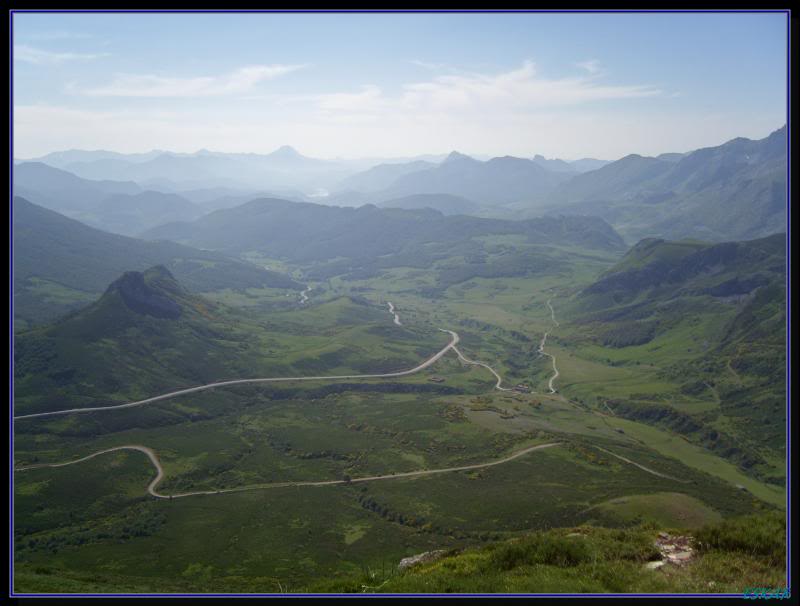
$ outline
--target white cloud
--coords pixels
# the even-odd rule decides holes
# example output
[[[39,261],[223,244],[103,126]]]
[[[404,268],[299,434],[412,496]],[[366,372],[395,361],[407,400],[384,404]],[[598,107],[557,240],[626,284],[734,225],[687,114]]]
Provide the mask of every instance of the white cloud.
[[[56,52],[48,51],[26,45],[14,45],[13,53],[14,59],[38,65],[58,65],[70,61],[82,61],[91,60],[107,56],[107,53],[92,54],[65,52]]]
[[[81,92],[89,96],[118,97],[185,97],[216,96],[245,93],[251,90],[259,83],[282,76],[305,67],[304,65],[277,65],[256,65],[243,67],[221,76],[208,76],[188,78],[147,75],[117,74],[110,84],[94,88],[86,89]]]
[[[334,111],[407,113],[412,112],[418,116],[421,112],[460,112],[483,115],[513,112],[529,112],[547,108],[581,105],[599,101],[633,99],[661,95],[661,90],[648,85],[604,85],[592,77],[549,79],[538,76],[534,62],[527,61],[519,68],[495,74],[481,74],[477,73],[439,76],[428,81],[405,85],[402,93],[393,97],[385,96],[377,86],[365,86],[360,93],[336,93],[317,96],[319,110],[326,112]]]
[[[585,61],[576,63],[575,62],[575,66],[585,70],[591,74],[597,74],[601,72],[601,66],[598,60],[593,59]]]
[[[60,149],[112,149],[125,152],[141,152],[155,148],[189,152],[203,148],[234,152],[268,152],[288,143],[315,157],[396,157],[461,149],[489,155],[544,156],[565,158],[594,157],[613,159],[633,152],[648,155],[716,145],[736,136],[761,138],[785,122],[785,106],[755,113],[687,112],[672,106],[671,94],[643,84],[610,85],[600,75],[555,79],[543,77],[531,61],[517,68],[497,73],[447,74],[408,84],[397,91],[371,84],[349,91],[313,95],[260,91],[256,84],[266,78],[264,71],[236,72],[213,78],[180,79],[146,76],[135,82],[115,79],[119,94],[136,85],[147,91],[130,97],[206,95],[202,102],[159,105],[133,98],[93,98],[91,111],[80,104],[87,100],[72,96],[73,108],[54,105],[19,105],[14,108],[15,157],[34,157]],[[252,93],[237,94],[253,87]]]

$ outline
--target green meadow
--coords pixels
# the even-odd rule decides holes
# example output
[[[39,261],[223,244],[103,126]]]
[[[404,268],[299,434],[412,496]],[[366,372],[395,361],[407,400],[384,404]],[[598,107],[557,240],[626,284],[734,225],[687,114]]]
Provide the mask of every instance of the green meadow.
[[[703,342],[715,340],[727,316],[712,314],[679,322],[647,344],[618,348],[601,346],[579,321],[572,300],[618,259],[610,254],[555,247],[542,268],[525,275],[471,276],[452,284],[442,277],[457,259],[438,260],[431,268],[392,267],[368,277],[341,275],[313,282],[307,303],[279,289],[227,290],[207,295],[219,331],[210,337],[220,360],[211,379],[379,373],[410,369],[443,347],[450,337],[437,328],[458,331],[463,355],[493,366],[508,387],[525,382],[531,393],[501,392],[487,369],[463,364],[452,351],[421,373],[387,379],[293,382],[219,388],[125,410],[16,421],[15,465],[66,462],[115,445],[142,444],[156,451],[166,474],[158,490],[164,494],[261,486],[253,490],[158,500],[145,493],[155,470],[142,452],[115,452],[72,466],[21,471],[14,474],[16,591],[81,591],[112,586],[133,591],[203,591],[266,592],[355,589],[384,574],[387,590],[448,590],[441,567],[421,581],[389,575],[401,558],[433,549],[467,550],[448,575],[484,574],[493,557],[489,545],[560,527],[600,528],[625,528],[636,534],[642,523],[690,530],[737,516],[782,510],[784,490],[695,434],[648,418],[632,418],[617,402],[668,403],[677,410],[697,420],[720,408],[720,393],[711,386],[687,391],[684,377],[669,370],[704,353]],[[120,402],[190,385],[191,374],[162,375],[157,383],[140,379],[106,392],[106,401]],[[559,443],[500,465],[465,471],[357,483],[353,479],[489,463],[536,444]],[[605,591],[623,586],[624,579],[589,580],[578,586],[554,568],[539,586]],[[23,376],[18,409],[40,410],[55,402]],[[697,582],[642,580],[627,563],[632,588],[648,590],[694,589]],[[64,388],[59,392],[74,404],[102,401],[101,390]],[[248,256],[301,281],[313,268]],[[556,394],[547,389],[553,361],[537,351],[547,330],[546,352],[557,357]],[[474,586],[529,590],[534,582],[510,581]],[[330,486],[270,486],[283,483],[350,479]],[[499,236],[485,244],[499,260],[505,243]],[[170,357],[193,356],[189,337]],[[386,301],[393,301],[403,326],[394,325]],[[772,452],[766,466],[779,467],[780,453]],[[648,469],[630,464],[605,452],[610,451]]]

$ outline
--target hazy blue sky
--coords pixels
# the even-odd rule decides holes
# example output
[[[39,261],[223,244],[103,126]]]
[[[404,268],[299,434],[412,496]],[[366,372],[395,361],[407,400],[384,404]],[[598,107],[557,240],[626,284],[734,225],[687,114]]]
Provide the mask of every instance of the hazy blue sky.
[[[762,138],[786,122],[786,14],[33,14],[13,14],[15,157],[25,158],[68,148],[146,151],[151,149],[268,152],[287,144],[316,157],[404,156],[457,150],[473,154],[615,159],[631,152],[651,155],[718,144],[737,136]]]

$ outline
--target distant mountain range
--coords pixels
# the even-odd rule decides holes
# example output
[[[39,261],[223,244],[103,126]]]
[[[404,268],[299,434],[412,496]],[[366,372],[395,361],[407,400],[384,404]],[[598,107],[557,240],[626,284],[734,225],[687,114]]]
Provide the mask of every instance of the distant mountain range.
[[[98,180],[87,180],[67,171],[55,168],[42,162],[23,162],[15,165],[13,171],[13,194],[28,198],[43,206],[65,214],[84,212],[98,206],[109,196],[122,194],[127,195],[139,194],[144,190],[134,181]]]
[[[466,193],[448,180],[458,179],[458,175],[448,175],[448,171],[440,171],[439,175],[419,175],[421,189],[415,189],[414,181],[395,183],[400,177],[435,169],[457,157],[468,158],[455,152],[443,160],[433,157],[408,161],[324,160],[306,157],[287,145],[269,154],[245,154],[213,152],[204,150],[189,154],[157,150],[139,154],[123,154],[114,152],[72,150],[52,153],[29,161],[42,163],[74,174],[85,179],[134,182],[144,189],[151,189],[169,193],[179,193],[183,190],[218,188],[258,190],[282,197],[296,198],[313,194],[317,191],[330,191],[337,195],[334,203],[353,206],[364,202],[360,196],[390,190],[370,201],[374,202],[419,193],[448,193],[462,196]],[[603,165],[604,161],[589,159],[568,162],[536,155],[532,160],[516,159],[543,168],[549,173],[577,173]],[[473,199],[486,198],[480,202],[493,203],[499,198],[495,190],[479,190],[466,197]],[[523,193],[535,196],[546,186],[537,182],[547,178],[540,173],[529,181],[533,188]],[[489,173],[508,163],[507,159],[490,158]],[[353,194],[354,202],[348,201],[345,193]]]
[[[309,158],[286,146],[270,154],[228,154],[202,150],[193,154],[158,152],[126,155],[109,152],[67,151],[44,156],[41,162],[21,162],[14,167],[15,193],[42,205],[101,228],[131,235],[174,221],[190,221],[209,211],[234,207],[260,197],[352,207],[369,204],[408,208],[431,207],[447,214],[467,214],[505,219],[535,217],[545,213],[600,216],[614,226],[631,243],[645,237],[677,238],[692,237],[713,241],[760,237],[786,229],[786,126],[762,140],[735,139],[722,145],[684,153],[665,153],[653,158],[632,154],[612,163],[588,158],[571,162],[537,156],[530,159],[507,156],[481,161],[454,151],[440,162],[429,159],[371,165],[367,161],[323,160]],[[58,165],[60,170],[42,162]]]
[[[182,191],[163,181],[148,182],[158,190],[143,189],[143,185],[130,181],[96,180],[81,178],[67,171],[39,162],[23,162],[14,167],[13,193],[35,203],[105,231],[132,236],[163,223],[192,220],[214,210],[236,206],[258,197],[273,196],[270,192],[221,187]],[[296,191],[284,197],[302,202],[308,199]]]
[[[236,254],[254,249],[268,255],[300,261],[325,261],[340,257],[355,259],[369,259],[403,251],[413,251],[429,243],[445,247],[479,235],[496,234],[518,234],[526,236],[531,242],[573,244],[618,251],[625,246],[617,233],[604,221],[590,217],[569,217],[508,221],[467,216],[448,216],[431,209],[415,209],[379,208],[373,205],[366,205],[356,209],[292,202],[276,199],[258,199],[238,207],[214,212],[195,221],[164,225],[147,232],[142,236],[151,239],[167,239],[205,248]]]
[[[412,161],[414,162],[391,164],[380,164],[365,171],[354,174],[344,179],[335,187],[335,191],[344,192],[352,191],[363,193],[371,193],[380,191],[389,187],[399,178],[405,175],[424,170],[435,168],[437,163],[426,161]]]
[[[547,159],[540,155],[535,155],[532,160],[539,165],[549,170],[557,172],[565,172],[580,173],[595,170],[609,163],[609,161],[601,160],[590,158],[585,158],[573,161],[566,161],[559,159]]]
[[[436,169],[442,162],[414,161],[409,163],[381,164],[377,165],[365,171],[357,173],[341,181],[334,189],[337,192],[380,193],[381,199],[390,194],[382,193],[382,190],[390,190],[401,177],[415,173]],[[536,155],[531,161],[535,164],[551,172],[575,174],[598,168],[608,163],[602,160],[586,159],[569,162],[558,159],[547,159],[540,155]],[[457,152],[453,152],[443,162],[456,158],[471,158]],[[441,192],[427,191],[422,193],[447,193]],[[446,188],[453,188],[451,184]]]
[[[610,161],[591,158],[583,158],[569,162],[570,167],[577,172],[581,173],[596,170],[610,163]]]
[[[482,162],[454,151],[439,165],[398,176],[389,186],[374,194],[374,199],[381,201],[424,193],[446,194],[458,196],[473,200],[483,206],[494,206],[523,201],[531,206],[542,204],[557,185],[569,179],[574,173],[548,170],[533,160],[507,156]]]
[[[176,274],[192,291],[208,291],[226,288],[270,287],[299,289],[303,287],[286,276],[213,252],[199,250],[171,242],[149,242],[100,231],[16,196],[13,202],[13,249],[15,324],[18,328],[48,320],[84,304],[102,292],[109,282],[126,270],[140,270],[156,264],[163,264]]]
[[[445,215],[454,215],[461,214],[468,215],[473,214],[480,210],[480,204],[462,197],[449,194],[416,194],[400,198],[392,199],[380,203],[379,206],[383,208],[417,209],[428,208],[438,211]]]
[[[125,155],[108,152],[92,152],[70,151],[47,155],[35,160],[66,170],[86,179],[105,179],[153,184],[163,180],[183,189],[195,189],[222,186],[236,188],[279,190],[301,188],[309,192],[316,188],[328,186],[355,171],[340,161],[319,160],[304,156],[289,146],[285,146],[269,154],[221,153],[204,150],[191,154],[168,152],[150,152],[146,154]]]
[[[176,194],[144,190],[133,181],[89,180],[39,162],[17,164],[14,168],[13,193],[37,204],[101,229],[125,235],[134,235],[142,231],[171,220],[192,220],[207,212],[204,208]]]
[[[680,238],[693,237],[709,240],[743,239],[763,236],[787,229],[786,217],[787,131],[785,126],[762,140],[734,139],[720,146],[701,149],[687,154],[664,154],[655,158],[630,155],[590,172],[579,175],[562,184],[552,192],[550,206],[556,212],[582,212],[603,217],[618,228],[623,235],[634,240],[644,237]]]

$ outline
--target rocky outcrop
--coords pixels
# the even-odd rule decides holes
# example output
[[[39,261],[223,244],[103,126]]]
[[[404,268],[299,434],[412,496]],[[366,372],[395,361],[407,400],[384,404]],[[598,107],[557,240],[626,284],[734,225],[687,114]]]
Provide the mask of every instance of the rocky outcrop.
[[[403,571],[420,564],[432,562],[439,559],[449,552],[445,550],[436,550],[432,551],[426,552],[405,558],[402,559],[398,565],[398,570]]]
[[[677,566],[681,566],[691,561],[694,557],[693,538],[689,536],[671,535],[665,532],[659,532],[658,536],[654,544],[658,549],[661,555],[661,559],[655,561],[649,562],[644,566],[648,569],[656,569],[668,564],[672,564]]]
[[[164,268],[160,266],[144,273],[132,271],[126,273],[109,287],[108,292],[118,292],[127,307],[137,313],[165,319],[177,319],[181,314],[181,306],[169,296],[163,287],[165,281],[170,291],[180,287],[169,272]]]

